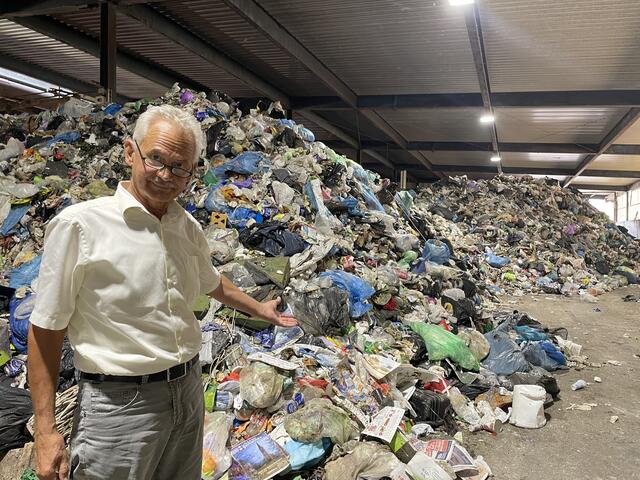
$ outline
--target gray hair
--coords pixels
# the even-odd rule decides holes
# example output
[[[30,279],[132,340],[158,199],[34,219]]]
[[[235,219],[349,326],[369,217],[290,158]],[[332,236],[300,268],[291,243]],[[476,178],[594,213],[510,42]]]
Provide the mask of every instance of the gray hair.
[[[163,105],[159,106],[152,106],[139,116],[134,128],[133,139],[140,144],[146,135],[151,125],[155,119],[160,118],[172,121],[185,132],[191,135],[193,139],[195,148],[194,161],[195,167],[204,148],[205,142],[203,134],[200,125],[193,115],[189,112],[170,105]]]

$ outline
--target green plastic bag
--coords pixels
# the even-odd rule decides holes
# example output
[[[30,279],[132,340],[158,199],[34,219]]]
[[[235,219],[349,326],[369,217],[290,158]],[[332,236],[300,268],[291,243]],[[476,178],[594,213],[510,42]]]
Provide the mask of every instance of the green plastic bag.
[[[463,340],[441,327],[436,325],[418,322],[414,322],[410,324],[410,328],[422,338],[426,346],[429,355],[429,359],[433,361],[439,361],[447,358],[465,369],[475,371],[479,371],[479,363]]]

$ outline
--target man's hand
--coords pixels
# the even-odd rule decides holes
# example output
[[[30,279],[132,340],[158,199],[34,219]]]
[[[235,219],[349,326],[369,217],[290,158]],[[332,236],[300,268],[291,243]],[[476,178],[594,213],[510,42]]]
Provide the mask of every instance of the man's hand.
[[[297,326],[297,320],[289,314],[284,314],[276,309],[282,301],[279,296],[277,299],[261,303],[261,308],[260,317],[276,326],[289,327]]]
[[[69,455],[65,447],[63,436],[56,431],[51,433],[41,434],[37,434],[35,439],[36,457],[36,470],[39,480],[67,480],[69,476]]]

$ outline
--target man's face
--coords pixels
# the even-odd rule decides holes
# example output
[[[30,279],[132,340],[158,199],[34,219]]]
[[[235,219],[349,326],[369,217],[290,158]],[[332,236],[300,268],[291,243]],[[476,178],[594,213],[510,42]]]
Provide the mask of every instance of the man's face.
[[[172,167],[179,167],[192,172],[196,165],[194,165],[195,147],[192,137],[172,121],[163,119],[156,119],[150,126],[145,137],[138,144],[140,148],[139,151],[133,139],[126,139],[125,144],[125,160],[132,169],[132,185],[138,195],[149,205],[166,204],[175,199],[186,187],[191,177],[184,178],[174,175],[169,168],[155,169],[147,165],[139,153],[146,158],[156,160]]]

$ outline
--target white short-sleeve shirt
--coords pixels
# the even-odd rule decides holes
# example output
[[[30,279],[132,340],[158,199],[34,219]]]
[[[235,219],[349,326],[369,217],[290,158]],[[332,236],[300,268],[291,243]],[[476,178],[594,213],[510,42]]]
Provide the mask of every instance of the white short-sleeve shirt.
[[[52,330],[68,329],[68,336],[75,350],[75,365],[83,372],[116,375],[143,375],[158,372],[191,359],[201,349],[201,330],[191,308],[198,294],[211,292],[219,285],[220,275],[211,263],[209,247],[198,222],[174,201],[160,221],[131,195],[121,183],[113,197],[104,197],[70,206],[52,219],[46,230],[44,251],[36,288],[36,304],[30,320],[33,325]]]

